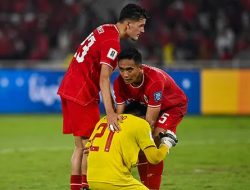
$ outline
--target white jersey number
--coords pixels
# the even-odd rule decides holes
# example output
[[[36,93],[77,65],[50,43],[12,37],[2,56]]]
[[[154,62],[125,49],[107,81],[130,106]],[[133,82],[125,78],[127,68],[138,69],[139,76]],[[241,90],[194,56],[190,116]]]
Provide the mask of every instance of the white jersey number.
[[[80,44],[85,46],[82,47],[82,52],[76,52],[74,56],[76,59],[78,63],[80,63],[84,61],[84,58],[88,51],[91,46],[93,45],[96,40],[93,33],[92,33]]]
[[[164,113],[163,113],[159,119],[158,122],[162,124],[165,123],[169,115],[170,114]]]

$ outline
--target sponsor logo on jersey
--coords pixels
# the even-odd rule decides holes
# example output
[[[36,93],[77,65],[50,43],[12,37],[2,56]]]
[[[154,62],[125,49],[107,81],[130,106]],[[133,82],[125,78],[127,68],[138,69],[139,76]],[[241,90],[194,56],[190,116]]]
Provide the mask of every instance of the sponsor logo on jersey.
[[[98,33],[100,34],[104,32],[104,30],[102,26],[99,26],[97,29]]]
[[[115,49],[111,48],[110,48],[108,53],[107,56],[109,58],[113,60],[115,59],[118,53]]]
[[[160,101],[162,97],[162,93],[163,92],[159,91],[155,93],[154,94],[154,100],[158,102],[159,101]]]

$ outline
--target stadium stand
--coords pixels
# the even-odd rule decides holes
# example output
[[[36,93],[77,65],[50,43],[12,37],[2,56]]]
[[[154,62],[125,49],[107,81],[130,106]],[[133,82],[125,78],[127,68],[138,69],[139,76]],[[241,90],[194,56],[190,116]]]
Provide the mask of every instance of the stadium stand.
[[[222,0],[218,1],[196,0],[174,0],[168,1],[164,0],[122,1],[121,0],[113,2],[109,0],[105,1],[98,0],[94,1],[86,0],[82,1],[74,0],[56,0],[52,1],[46,0],[0,0],[0,60],[50,60],[65,59],[67,55],[74,52],[80,42],[92,29],[100,24],[116,20],[119,7],[128,2],[134,2],[141,3],[150,13],[152,18],[148,24],[145,33],[138,46],[144,55],[145,59],[160,66],[178,61],[187,60],[248,60],[250,49],[250,0]]]

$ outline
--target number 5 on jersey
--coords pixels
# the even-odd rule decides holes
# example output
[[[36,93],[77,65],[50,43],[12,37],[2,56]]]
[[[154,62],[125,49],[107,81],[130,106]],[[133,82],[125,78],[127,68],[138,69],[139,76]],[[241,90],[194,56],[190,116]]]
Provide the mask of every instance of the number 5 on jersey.
[[[170,114],[164,113],[163,113],[159,119],[158,122],[162,124],[166,122],[169,115]]]

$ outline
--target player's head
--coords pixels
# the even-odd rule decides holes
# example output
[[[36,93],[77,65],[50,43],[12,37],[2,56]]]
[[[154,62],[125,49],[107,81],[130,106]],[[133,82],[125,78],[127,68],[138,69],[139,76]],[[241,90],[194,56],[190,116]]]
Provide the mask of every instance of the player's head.
[[[143,79],[142,67],[141,66],[142,61],[142,57],[140,53],[137,49],[133,48],[129,48],[122,50],[118,56],[118,66],[120,73],[121,76],[126,84],[131,84],[136,86],[140,85]]]
[[[126,28],[125,29],[125,37],[128,37],[132,39],[133,40],[138,40],[138,39],[142,32],[143,33],[144,33],[144,29],[146,22],[147,19],[149,18],[147,13],[145,9],[141,8],[139,5],[133,4],[128,4],[122,9],[120,13],[119,22],[124,24]]]
[[[126,105],[124,112],[124,113],[131,114],[132,114],[139,117],[144,117],[146,114],[147,107],[144,105],[138,102],[133,101],[133,102],[130,103]]]

